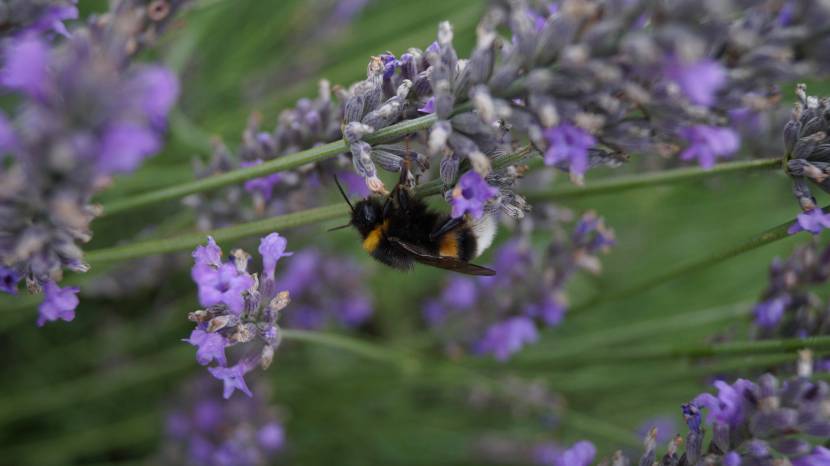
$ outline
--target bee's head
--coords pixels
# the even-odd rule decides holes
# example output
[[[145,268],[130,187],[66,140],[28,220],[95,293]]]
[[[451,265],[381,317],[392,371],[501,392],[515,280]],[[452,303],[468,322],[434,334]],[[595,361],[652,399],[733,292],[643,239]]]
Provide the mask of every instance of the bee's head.
[[[364,238],[378,225],[382,222],[382,217],[383,207],[378,199],[371,197],[360,201],[356,204],[352,204],[335,175],[334,179],[338,189],[351,210],[351,219],[349,223],[331,229],[331,231],[351,226],[355,227]]]
[[[359,201],[354,207],[350,224],[353,226],[365,237],[383,221],[382,217],[383,207],[378,199],[374,198],[369,198]]]

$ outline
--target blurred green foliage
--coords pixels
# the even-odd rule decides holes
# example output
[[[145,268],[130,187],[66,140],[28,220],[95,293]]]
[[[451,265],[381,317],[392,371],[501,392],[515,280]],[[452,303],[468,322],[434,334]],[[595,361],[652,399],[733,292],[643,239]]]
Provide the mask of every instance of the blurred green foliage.
[[[542,379],[568,401],[557,429],[548,429],[537,419],[516,419],[505,410],[473,411],[466,402],[469,386],[480,382],[463,371],[400,372],[396,367],[311,345],[286,341],[266,374],[274,384],[273,402],[284,407],[289,443],[285,464],[474,464],[469,447],[484,434],[498,433],[504,437],[568,442],[589,437],[604,454],[639,443],[634,433],[642,421],[654,415],[672,416],[680,427],[679,405],[707,388],[707,372],[683,360],[574,365],[538,362],[562,352],[623,351],[633,346],[666,343],[702,343],[718,332],[746,333],[746,319],[727,306],[721,310],[728,317],[701,324],[700,315],[718,315],[717,307],[734,304],[745,310],[766,283],[767,266],[774,255],[786,255],[806,234],[753,251],[706,271],[687,275],[650,291],[568,314],[563,326],[545,332],[541,340],[507,364],[475,361],[479,376],[497,382],[508,373]],[[159,289],[116,301],[84,299],[74,323],[36,328],[33,301],[0,300],[0,321],[3,381],[0,398],[0,464],[151,464],[162,433],[164,409],[187,377],[200,371],[190,347],[178,340],[190,332],[186,313],[196,307],[195,291],[184,268]],[[411,46],[426,47],[433,39],[438,21],[448,19],[454,24],[457,50],[464,57],[474,43],[474,27],[486,3],[470,0],[375,1],[341,31],[320,31],[321,12],[331,1],[270,0],[198,1],[151,55],[169,62],[182,76],[182,95],[166,151],[129,178],[119,179],[102,200],[191,179],[191,157],[207,157],[207,137],[216,134],[235,146],[249,114],[257,110],[268,123],[300,97],[314,95],[319,77],[344,86],[362,77],[369,56],[388,50],[398,54]],[[594,209],[617,231],[618,246],[603,259],[604,273],[597,278],[581,277],[570,286],[570,303],[579,303],[595,295],[620,288],[741,241],[796,214],[786,177],[777,171],[723,176],[704,181],[566,201],[565,206],[577,212]],[[371,333],[357,336],[391,349],[409,350],[426,338],[419,309],[424,298],[437,293],[447,274],[419,267],[411,274],[391,273],[364,257],[351,230],[326,235],[324,225],[314,225],[301,235],[285,232],[294,251],[308,244],[362,258],[370,272],[376,310]],[[169,221],[185,214],[177,202],[97,223],[92,249],[128,240],[150,222]],[[636,166],[596,171],[589,179],[636,171]],[[433,351],[423,365],[452,365]],[[102,8],[102,2],[89,2],[87,12]],[[650,321],[645,331],[625,333]],[[737,359],[738,368],[752,359]]]

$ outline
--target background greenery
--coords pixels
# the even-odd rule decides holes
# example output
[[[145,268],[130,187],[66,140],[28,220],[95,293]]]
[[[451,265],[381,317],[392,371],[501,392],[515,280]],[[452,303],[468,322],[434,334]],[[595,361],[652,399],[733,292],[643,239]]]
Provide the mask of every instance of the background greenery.
[[[766,283],[767,266],[774,255],[785,255],[808,236],[799,235],[747,253],[704,271],[688,274],[646,292],[569,312],[563,326],[544,333],[542,340],[505,365],[486,361],[454,363],[431,351],[414,370],[303,342],[286,342],[266,376],[273,382],[273,402],[283,407],[290,446],[281,461],[291,464],[472,464],[469,446],[483,435],[495,433],[511,438],[568,442],[589,437],[604,455],[640,444],[635,431],[645,419],[658,415],[672,416],[680,427],[679,405],[705,389],[710,376],[759,361],[761,357],[720,359],[706,365],[681,359],[628,362],[609,359],[638,345],[706,343],[717,332],[745,336],[748,310]],[[0,350],[3,354],[0,399],[0,464],[142,464],[155,455],[163,432],[163,411],[186,378],[204,370],[195,363],[192,348],[178,340],[190,333],[186,313],[196,308],[195,293],[186,266],[159,288],[126,300],[83,299],[75,322],[35,328],[35,301],[25,298],[0,300]],[[464,57],[474,43],[474,29],[486,2],[469,0],[373,1],[351,24],[320,39],[321,11],[330,2],[291,0],[222,0],[198,3],[151,54],[175,67],[182,77],[182,95],[171,125],[171,140],[166,150],[131,177],[120,179],[99,199],[103,201],[191,179],[192,156],[207,157],[209,136],[217,134],[234,147],[251,111],[261,112],[267,127],[300,96],[314,96],[319,77],[345,85],[363,77],[368,57],[388,50],[398,55],[410,46],[425,47],[433,40],[438,21],[448,19],[454,24],[457,50]],[[603,259],[605,273],[597,278],[580,278],[572,284],[569,296],[573,304],[633,284],[741,241],[792,218],[797,210],[782,172],[722,175],[708,180],[561,201],[577,213],[594,208],[617,232],[618,246]],[[426,338],[419,310],[424,298],[437,293],[446,273],[420,268],[410,274],[390,273],[364,257],[351,230],[326,235],[327,225],[312,225],[301,235],[286,231],[292,251],[310,244],[360,258],[370,272],[375,308],[372,331],[354,335],[388,350],[410,352]],[[516,419],[506,410],[474,410],[465,402],[471,385],[496,382],[509,373],[544,380],[568,401],[554,430],[534,418]],[[128,240],[150,222],[188,223],[182,207],[175,202],[98,221],[89,251]],[[637,171],[637,165],[591,173],[590,180]],[[105,2],[80,2],[86,13],[103,10]],[[760,156],[778,156],[774,148]]]

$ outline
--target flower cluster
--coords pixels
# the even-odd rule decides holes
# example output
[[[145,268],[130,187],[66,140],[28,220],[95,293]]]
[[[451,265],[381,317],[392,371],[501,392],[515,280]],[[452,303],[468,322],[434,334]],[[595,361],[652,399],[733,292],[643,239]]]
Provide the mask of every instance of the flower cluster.
[[[16,35],[51,33],[68,36],[69,32],[62,21],[78,19],[77,0],[30,0],[28,1],[6,1],[2,4],[3,16],[0,20],[0,28],[5,34]]]
[[[688,428],[685,440],[685,453],[681,449],[684,439],[679,435],[670,440],[665,454],[658,458],[657,447],[657,428],[652,428],[645,438],[645,450],[639,462],[640,466],[658,464],[676,466],[714,465],[735,466],[747,465],[770,466],[789,463],[794,466],[808,466],[830,464],[830,451],[821,443],[830,436],[830,415],[826,408],[830,400],[830,387],[825,381],[812,381],[810,372],[807,368],[797,376],[782,382],[770,374],[763,375],[756,382],[740,379],[731,384],[716,380],[717,395],[703,393],[687,404],[682,405],[682,412]],[[618,451],[609,464],[617,466],[631,463]],[[704,448],[707,423],[712,430],[708,447]]]
[[[178,80],[168,69],[155,65],[133,65],[129,58],[158,31],[182,2],[159,2],[167,5],[164,11],[149,11],[146,4],[123,1],[115,11],[75,30],[64,42],[54,45],[35,33],[46,28],[65,33],[60,20],[70,18],[77,13],[71,5],[34,2],[30,7],[43,6],[38,22],[4,43],[3,68],[0,72],[0,86],[15,93],[19,100],[14,119],[0,113],[0,158],[5,168],[0,175],[0,274],[3,278],[3,290],[14,294],[21,279],[32,292],[44,291],[44,301],[40,308],[39,324],[58,319],[73,320],[77,288],[59,288],[64,269],[81,273],[87,269],[79,243],[87,242],[92,234],[89,225],[100,209],[90,203],[90,197],[107,185],[114,174],[134,171],[146,158],[160,151],[168,113],[178,94]]]
[[[347,327],[356,327],[362,325],[371,317],[373,310],[371,297],[365,283],[364,271],[360,264],[348,258],[327,255],[315,249],[305,249],[293,256],[278,279],[281,287],[290,293],[292,305],[284,314],[283,323],[285,327],[317,330],[323,328],[328,322],[334,322]]]
[[[185,341],[197,347],[196,359],[202,365],[208,366],[209,373],[224,383],[224,398],[229,398],[237,389],[251,397],[251,392],[244,379],[244,375],[259,366],[266,370],[273,360],[274,352],[280,342],[280,330],[277,324],[280,312],[289,302],[289,293],[285,291],[278,292],[275,277],[275,268],[279,259],[292,254],[286,251],[287,241],[277,233],[272,233],[262,239],[258,250],[262,259],[262,271],[260,275],[249,273],[247,269],[251,256],[239,249],[232,251],[230,260],[223,262],[222,251],[210,236],[207,245],[198,247],[193,251],[194,264],[191,275],[198,288],[199,303],[205,308],[190,313],[187,318],[196,323],[196,327]],[[237,345],[247,348],[236,363],[230,365],[224,350]]]
[[[212,396],[205,379],[199,378],[188,383],[172,409],[167,412],[165,435],[160,459],[163,464],[187,464],[197,466],[222,466],[226,465],[253,466],[270,464],[285,449],[286,437],[285,430],[274,407],[267,405],[265,386],[257,386],[257,395],[225,401],[218,400]]]
[[[807,180],[814,182],[825,191],[830,192],[830,141],[828,119],[830,115],[830,105],[826,98],[820,99],[814,96],[808,96],[805,84],[799,84],[796,88],[797,101],[792,112],[791,118],[784,128],[784,135],[786,170],[793,181],[793,192],[803,212],[798,215],[797,220],[789,230],[790,234],[807,231],[815,235],[830,227],[830,214],[825,214],[818,205],[810,190]]]
[[[599,272],[600,264],[596,254],[607,250],[614,242],[613,232],[605,227],[602,219],[592,212],[581,217],[568,239],[553,239],[544,254],[536,254],[526,234],[509,241],[496,251],[493,267],[497,272],[496,276],[476,278],[455,277],[450,280],[440,298],[429,301],[424,305],[424,315],[427,322],[440,336],[451,351],[456,352],[466,348],[480,354],[491,354],[498,360],[505,361],[525,345],[536,341],[538,337],[538,325],[555,326],[561,322],[567,309],[567,303],[564,294],[568,281],[577,270]]]
[[[816,293],[830,280],[830,246],[822,249],[813,241],[797,248],[790,257],[785,260],[777,258],[771,264],[769,270],[769,282],[754,310],[755,338],[765,339],[772,338],[800,338],[830,334],[830,308],[825,300]],[[816,370],[830,370],[830,361],[816,360]]]
[[[205,193],[191,196],[185,199],[185,203],[196,210],[198,227],[204,231],[265,215],[274,215],[311,207],[320,197],[320,187],[331,180],[335,174],[345,181],[350,190],[363,196],[369,193],[351,171],[345,171],[349,161],[344,157],[337,157],[326,161],[305,165],[296,169],[249,180],[241,186],[233,186],[211,193]],[[282,111],[273,131],[261,131],[261,117],[257,113],[250,117],[247,126],[242,135],[242,143],[236,153],[232,153],[223,143],[217,140],[213,142],[214,150],[206,166],[197,160],[195,169],[198,179],[244,167],[256,165],[296,152],[339,139],[342,110],[333,99],[329,83],[321,80],[318,97],[314,99],[300,99],[293,108]],[[244,200],[246,193],[252,198],[253,211],[245,208]]]

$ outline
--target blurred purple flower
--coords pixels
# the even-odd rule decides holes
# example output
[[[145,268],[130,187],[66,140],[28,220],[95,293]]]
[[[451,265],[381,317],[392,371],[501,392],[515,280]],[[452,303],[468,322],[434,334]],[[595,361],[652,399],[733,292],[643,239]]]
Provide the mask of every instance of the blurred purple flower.
[[[585,130],[567,122],[563,122],[553,127],[544,130],[544,137],[548,145],[544,155],[545,164],[551,166],[563,165],[569,168],[569,172],[579,175],[583,174],[589,167],[588,150],[596,144],[596,139]]]
[[[516,316],[490,326],[483,338],[479,343],[479,350],[485,354],[492,354],[498,361],[506,361],[512,355],[520,350],[526,344],[534,343],[538,338],[538,333],[532,320],[526,317],[520,316]]]
[[[562,453],[556,462],[558,466],[590,466],[594,460],[596,453],[596,448],[591,442],[583,440],[576,443]]]
[[[790,296],[783,295],[758,303],[754,310],[755,324],[763,328],[770,328],[776,326],[780,321],[786,309],[790,303]]]
[[[158,128],[163,128],[166,124],[167,116],[179,96],[179,83],[175,74],[167,68],[160,66],[144,66],[138,70],[127,85],[134,98],[138,99],[144,113],[151,123]]]
[[[820,446],[815,446],[811,453],[802,457],[793,459],[791,461],[793,466],[825,466],[830,465],[830,449]]]
[[[42,33],[51,31],[65,37],[69,37],[69,33],[63,21],[77,19],[79,16],[79,12],[76,6],[78,0],[71,0],[62,4],[55,4],[47,6],[38,19],[33,23],[25,27],[24,34],[29,33]]]
[[[739,379],[732,385],[722,381],[715,381],[714,385],[718,390],[718,395],[716,397],[708,393],[701,394],[692,401],[697,407],[704,407],[709,410],[707,421],[711,423],[718,422],[734,427],[741,423],[745,420],[745,414],[743,408],[743,401],[746,390],[754,390],[754,383],[743,379]]]
[[[452,210],[451,214],[453,218],[457,218],[469,213],[473,218],[481,218],[484,214],[484,208],[487,202],[499,194],[499,189],[489,185],[483,177],[474,171],[470,171],[462,175],[456,186],[452,191],[452,198],[450,202],[452,206]]]
[[[79,303],[78,297],[76,296],[79,291],[79,287],[69,287],[61,288],[53,281],[48,281],[44,287],[44,300],[39,306],[39,315],[37,322],[37,326],[43,326],[46,322],[58,320],[71,321],[75,318],[75,310]]]
[[[732,452],[727,453],[723,460],[723,466],[741,466],[741,460],[740,455],[736,452],[732,451]]]
[[[4,266],[0,266],[0,291],[7,293],[12,295],[17,294],[17,286],[21,278],[17,272],[13,269]]]
[[[244,183],[244,189],[248,192],[254,194],[259,194],[265,202],[271,201],[271,199],[274,186],[280,182],[282,178],[282,174],[278,173],[274,173],[269,175],[249,180]],[[240,167],[246,167],[255,166],[264,162],[260,159],[250,162],[241,162]]]
[[[12,40],[6,48],[4,66],[0,74],[0,84],[9,89],[25,93],[31,98],[36,99],[43,98],[49,86],[48,79],[50,56],[50,50],[49,45],[35,35],[26,35],[20,38]]]
[[[704,125],[695,125],[683,128],[679,132],[680,136],[687,141],[688,146],[680,155],[681,160],[697,160],[702,168],[709,169],[713,167],[717,158],[728,157],[740,148],[740,137],[733,129]]]
[[[814,235],[821,233],[825,229],[830,228],[830,214],[825,214],[819,206],[797,215],[797,220],[788,230],[788,234],[794,234],[803,231],[807,231]]]
[[[161,147],[161,141],[158,134],[148,127],[128,122],[113,125],[105,131],[101,144],[99,157],[98,168],[101,173],[110,174],[131,172],[138,168],[145,158],[156,153]]]
[[[667,60],[662,71],[666,77],[676,83],[686,95],[692,103],[705,106],[711,106],[715,101],[715,94],[727,83],[727,73],[723,66],[714,60],[702,59],[693,63],[685,63],[673,57]]]
[[[430,97],[425,103],[423,106],[417,109],[418,111],[419,112],[427,114],[431,114],[435,112],[435,101],[434,97]]]

